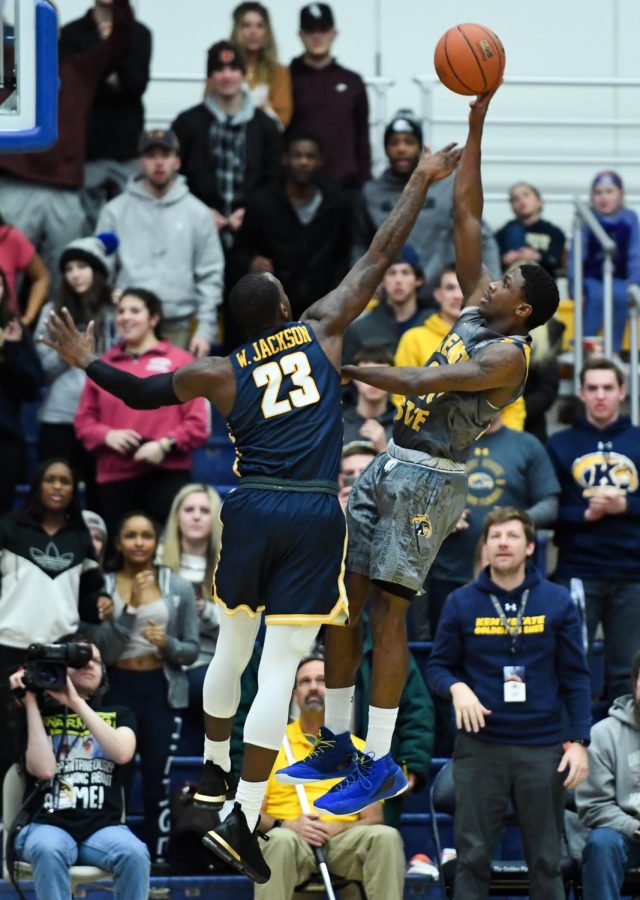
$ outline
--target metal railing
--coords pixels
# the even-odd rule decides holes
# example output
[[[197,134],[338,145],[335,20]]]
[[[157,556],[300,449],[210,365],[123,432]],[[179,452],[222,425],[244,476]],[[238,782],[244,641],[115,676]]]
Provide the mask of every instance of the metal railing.
[[[601,246],[604,254],[603,277],[603,315],[604,353],[607,358],[611,358],[613,351],[613,258],[617,252],[617,244],[606,232],[587,204],[577,196],[574,201],[575,215],[573,234],[574,249],[574,387],[577,395],[580,386],[579,379],[584,357],[583,340],[583,319],[584,297],[583,264],[584,255],[583,238],[583,224],[587,226]]]
[[[384,153],[383,136],[389,117],[387,106],[387,96],[389,89],[396,83],[393,79],[381,76],[368,76],[363,79],[369,91],[370,107],[370,116],[369,121],[372,152],[372,165],[374,172],[379,172],[384,168],[386,158]],[[201,84],[203,92],[206,79],[203,74],[158,72],[151,75],[151,82],[161,84]],[[167,127],[170,123],[170,119],[165,115],[151,113],[146,116],[147,127]]]
[[[627,291],[629,310],[630,342],[630,373],[629,377],[630,389],[630,404],[631,420],[634,425],[640,424],[640,387],[639,383],[640,371],[640,365],[638,331],[640,308],[640,285],[630,284]]]
[[[578,163],[588,165],[611,165],[614,161],[617,165],[640,166],[640,156],[624,156],[614,153],[580,157],[571,154],[559,155],[501,155],[483,154],[483,163],[500,164],[525,163],[535,165],[574,165]],[[491,116],[491,125],[514,127],[610,128],[615,130],[623,128],[640,128],[640,120],[620,117],[608,118],[568,118],[552,117],[538,118],[512,117],[504,118]],[[505,85],[529,87],[586,88],[640,88],[640,78],[575,78],[551,76],[547,77],[522,77],[505,77]],[[467,117],[438,116],[434,114],[433,96],[434,90],[440,83],[437,75],[417,75],[412,80],[418,86],[420,94],[420,116],[426,133],[431,135],[434,125],[466,125]]]

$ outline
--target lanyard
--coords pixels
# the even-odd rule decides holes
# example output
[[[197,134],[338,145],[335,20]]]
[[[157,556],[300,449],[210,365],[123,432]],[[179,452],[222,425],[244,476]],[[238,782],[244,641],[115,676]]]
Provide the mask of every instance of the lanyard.
[[[502,625],[510,638],[510,650],[513,655],[517,650],[518,637],[522,634],[522,623],[529,595],[529,589],[526,589],[523,593],[519,608],[517,614],[515,626],[510,625],[509,621],[503,609],[495,595],[489,595],[495,610],[500,619]]]

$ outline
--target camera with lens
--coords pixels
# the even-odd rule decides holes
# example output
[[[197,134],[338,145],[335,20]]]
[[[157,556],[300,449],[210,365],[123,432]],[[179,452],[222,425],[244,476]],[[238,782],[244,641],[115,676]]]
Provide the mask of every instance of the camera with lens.
[[[90,644],[72,642],[60,644],[47,644],[35,643],[30,645],[26,650],[24,666],[23,681],[26,690],[36,693],[48,690],[59,691],[65,689],[67,678],[67,668],[81,668],[92,660],[92,648]]]

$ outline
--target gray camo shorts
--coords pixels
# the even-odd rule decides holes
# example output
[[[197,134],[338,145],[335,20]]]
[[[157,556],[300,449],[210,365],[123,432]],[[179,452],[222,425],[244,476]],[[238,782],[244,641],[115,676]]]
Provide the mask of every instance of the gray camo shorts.
[[[349,497],[347,512],[348,536],[348,567],[350,571],[368,576],[371,580],[390,583],[404,588],[400,595],[420,592],[430,568],[443,541],[453,531],[465,507],[467,491],[467,479],[464,471],[444,471],[398,460],[385,453],[381,454],[363,471],[355,483]]]

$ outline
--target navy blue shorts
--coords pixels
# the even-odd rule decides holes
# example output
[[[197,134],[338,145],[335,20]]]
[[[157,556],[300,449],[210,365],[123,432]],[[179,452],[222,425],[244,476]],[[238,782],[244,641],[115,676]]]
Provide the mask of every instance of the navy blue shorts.
[[[221,553],[214,579],[214,598],[229,614],[241,608],[253,615],[264,611],[267,624],[344,624],[348,616],[348,604],[344,583],[344,572],[346,545],[346,521],[337,497],[331,494],[253,489],[233,489],[223,503],[220,517],[223,525]]]

